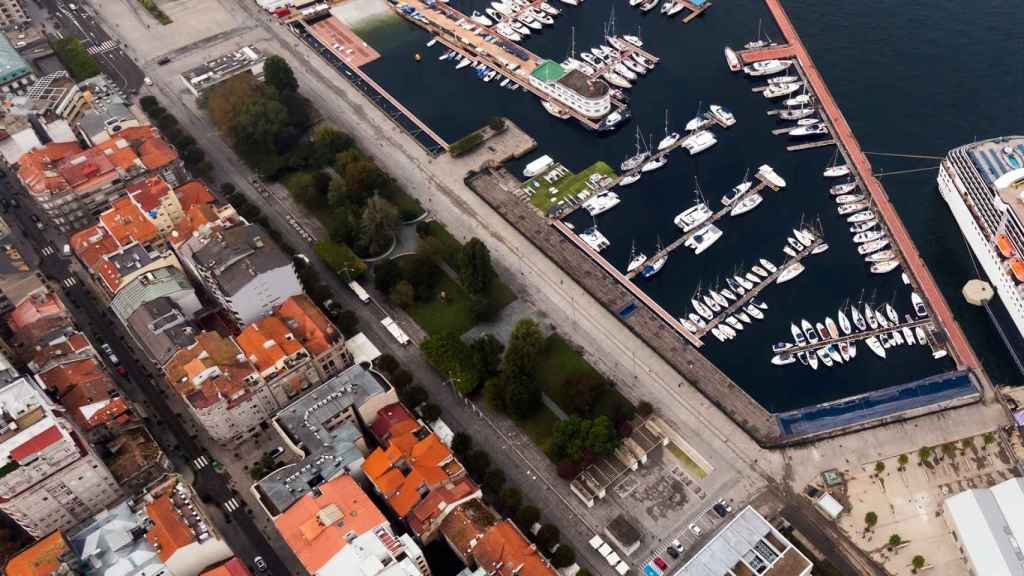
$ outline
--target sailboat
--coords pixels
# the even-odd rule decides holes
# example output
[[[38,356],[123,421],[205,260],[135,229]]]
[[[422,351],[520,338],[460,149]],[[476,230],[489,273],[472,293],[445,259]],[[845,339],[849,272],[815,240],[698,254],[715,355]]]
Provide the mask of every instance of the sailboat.
[[[685,129],[689,132],[694,132],[708,125],[710,122],[701,111],[702,109],[702,103],[698,101],[698,107],[696,115],[686,124]]]
[[[659,143],[657,149],[660,151],[664,150],[674,145],[681,137],[679,133],[675,132],[669,132],[668,125],[668,111],[666,108],[665,115],[665,136]]]
[[[749,174],[749,168],[745,173],[745,174],[741,183],[733,187],[730,192],[725,194],[720,201],[724,204],[722,205],[728,206],[734,202],[739,197],[748,191],[753,184],[748,178]]]
[[[660,154],[662,155],[655,156],[651,158],[641,166],[641,172],[650,172],[658,169],[664,166],[668,160],[668,154]],[[653,143],[653,135],[650,135],[651,140]]]
[[[653,261],[645,264],[641,272],[642,277],[649,278],[653,276],[663,268],[668,258],[668,254],[666,251],[662,256]],[[656,254],[664,252],[664,248],[659,237],[656,246]]]
[[[831,165],[824,170],[823,176],[829,178],[836,178],[846,176],[850,174],[850,168],[845,164],[838,164],[838,148],[835,152]]]
[[[854,324],[859,330],[863,331],[867,329],[867,325],[857,306],[852,306],[850,309],[852,319]]]
[[[743,44],[745,49],[752,50],[766,47],[774,44],[766,34],[762,34],[762,20],[759,19],[757,40]]]
[[[644,253],[636,251],[635,240],[632,245],[629,262],[627,266],[627,273],[630,273],[644,265],[647,259],[646,255]]]
[[[845,314],[842,308],[838,310],[837,318],[839,325],[845,335],[849,335],[852,331],[852,327],[849,320]]]
[[[636,127],[636,151],[634,155],[628,158],[621,163],[620,168],[625,172],[631,171],[641,166],[650,156],[650,152],[646,150],[646,145],[642,151],[641,148],[642,137],[639,130],[639,126]]]

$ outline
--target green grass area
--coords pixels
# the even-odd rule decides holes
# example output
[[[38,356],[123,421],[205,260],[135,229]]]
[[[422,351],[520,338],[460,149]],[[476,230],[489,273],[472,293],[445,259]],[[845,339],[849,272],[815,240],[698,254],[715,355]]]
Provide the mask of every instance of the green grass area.
[[[550,442],[554,432],[555,427],[559,421],[557,416],[546,407],[542,405],[534,415],[528,419],[517,421],[517,425],[524,431],[534,444],[547,454]]]
[[[689,457],[686,452],[674,443],[670,442],[668,445],[668,449],[682,465],[684,469],[697,479],[702,479],[708,475],[706,471]]]
[[[614,170],[605,162],[599,161],[578,173],[566,176],[550,184],[542,178],[548,173],[538,175],[527,181],[525,187],[532,192],[531,203],[545,213],[564,199],[574,196],[586,189],[588,180],[593,174],[600,174],[610,177],[616,177]]]
[[[568,413],[572,413],[571,391],[563,384],[568,378],[579,375],[589,375],[596,378],[602,376],[560,335],[552,334],[546,340],[543,358],[538,358],[538,378],[545,394]],[[594,415],[605,415],[612,419],[617,407],[630,402],[615,389],[608,388],[597,401],[594,411]]]
[[[432,335],[453,332],[457,334],[462,334],[474,326],[474,319],[468,294],[456,282],[446,275],[443,275],[436,291],[435,297],[428,302],[416,302],[408,312],[422,329]],[[445,299],[440,299],[443,292]]]
[[[52,47],[58,58],[74,80],[81,81],[100,74],[101,70],[94,56],[83,47],[78,39],[71,37],[64,37],[52,43]]]
[[[427,224],[429,231],[429,236],[441,244],[441,255],[447,265],[455,269],[458,267],[458,256],[460,252],[462,244],[450,234],[443,224],[437,221],[432,221]]]
[[[168,16],[159,8],[154,0],[140,0],[140,2],[143,6],[160,24],[165,25],[172,23],[172,19]]]
[[[326,240],[318,242],[314,247],[316,254],[341,277],[346,279],[350,277],[354,279],[362,276],[367,271],[367,265],[346,245]]]

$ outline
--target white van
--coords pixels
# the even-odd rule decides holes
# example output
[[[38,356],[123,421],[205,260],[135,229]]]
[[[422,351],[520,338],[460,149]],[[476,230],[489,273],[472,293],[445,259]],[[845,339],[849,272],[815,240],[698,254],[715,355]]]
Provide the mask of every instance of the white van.
[[[363,287],[355,281],[352,281],[348,283],[349,288],[353,291],[359,300],[365,304],[370,302],[370,297]]]

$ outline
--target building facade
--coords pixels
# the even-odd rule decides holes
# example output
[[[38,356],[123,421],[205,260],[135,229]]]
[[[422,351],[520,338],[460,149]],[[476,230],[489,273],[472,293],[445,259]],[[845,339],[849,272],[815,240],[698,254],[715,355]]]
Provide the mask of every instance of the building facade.
[[[531,85],[550,95],[564,105],[589,118],[595,119],[604,117],[611,111],[610,88],[603,80],[592,80],[576,70],[567,70],[558,63],[549,60],[541,63],[530,75],[528,79]]]

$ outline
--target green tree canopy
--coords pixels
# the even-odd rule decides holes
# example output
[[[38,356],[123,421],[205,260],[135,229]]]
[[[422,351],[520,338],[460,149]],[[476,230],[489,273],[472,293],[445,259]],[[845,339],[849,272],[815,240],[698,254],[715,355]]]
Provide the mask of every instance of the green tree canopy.
[[[367,203],[362,216],[359,247],[368,255],[377,255],[383,253],[391,244],[395,232],[399,224],[399,220],[396,208],[391,204],[378,196],[373,196]]]
[[[271,55],[264,61],[264,79],[267,84],[275,88],[278,92],[282,93],[296,92],[298,89],[298,84],[293,71],[287,61],[277,55]]]
[[[516,324],[510,337],[505,353],[502,372],[500,378],[504,396],[504,407],[509,414],[517,418],[524,418],[533,414],[539,404],[541,392],[540,386],[535,377],[536,362],[544,348],[544,336],[536,322],[530,319],[523,319]]]
[[[576,556],[575,551],[572,547],[566,544],[561,544],[551,556],[551,563],[556,568],[564,568],[572,565],[575,561]]]
[[[568,459],[576,463],[588,461],[594,457],[601,457],[609,455],[618,447],[620,441],[610,420],[604,416],[591,420],[581,418],[577,416],[572,416],[559,422],[555,427],[551,442],[551,450],[556,460]]]
[[[540,549],[545,552],[549,551],[554,545],[558,543],[560,536],[560,532],[558,528],[551,524],[543,524],[535,536],[534,540],[538,547]]]
[[[458,259],[458,269],[460,281],[464,288],[472,295],[480,295],[486,293],[492,283],[494,272],[488,248],[482,241],[474,237],[463,246]]]
[[[83,47],[78,39],[71,36],[66,36],[52,43],[55,53],[73,79],[79,82],[100,74],[101,70],[95,58]]]
[[[526,505],[521,507],[515,516],[514,521],[523,532],[528,532],[533,525],[540,521],[541,514],[537,507],[530,505]]]
[[[390,301],[402,309],[408,309],[414,304],[415,296],[415,292],[413,287],[408,281],[402,280],[392,288],[389,297]]]
[[[447,332],[428,337],[421,345],[421,350],[433,366],[444,376],[452,380],[458,390],[465,395],[478,388],[482,381],[479,376],[479,371],[474,368],[473,361],[473,353],[468,345],[463,342],[458,334]]]

